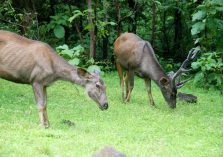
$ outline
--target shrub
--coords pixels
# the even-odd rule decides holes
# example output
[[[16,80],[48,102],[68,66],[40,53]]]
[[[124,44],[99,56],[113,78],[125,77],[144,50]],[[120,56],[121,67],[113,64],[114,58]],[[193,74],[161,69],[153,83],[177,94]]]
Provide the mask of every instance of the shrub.
[[[204,53],[197,61],[192,63],[192,68],[198,71],[195,76],[194,81],[195,84],[199,86],[202,86],[208,88],[214,87],[215,88],[221,90],[223,89],[223,61],[222,63],[223,56],[223,52],[207,52],[209,53]]]
[[[94,70],[101,71],[101,68],[97,65],[95,65],[95,62],[93,58],[89,59],[88,58],[85,54],[85,48],[80,45],[74,47],[70,49],[68,46],[69,45],[64,44],[64,45],[56,47],[56,52],[70,63],[71,65],[76,66],[81,66],[88,69],[86,70],[93,73]]]

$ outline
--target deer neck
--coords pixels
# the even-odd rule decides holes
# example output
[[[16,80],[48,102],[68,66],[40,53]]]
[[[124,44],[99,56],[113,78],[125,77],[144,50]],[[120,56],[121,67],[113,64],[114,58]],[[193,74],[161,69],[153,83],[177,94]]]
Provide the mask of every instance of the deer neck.
[[[158,62],[154,54],[155,53],[150,53],[152,54],[146,54],[143,58],[141,65],[142,72],[145,77],[149,78],[155,82],[159,87],[160,85],[159,80],[163,77],[164,77],[168,78],[164,71]]]
[[[83,77],[79,76],[77,71],[77,67],[75,67],[71,65],[65,61],[61,60],[59,66],[57,63],[57,68],[54,68],[58,70],[56,70],[56,74],[58,78],[58,79],[71,82],[72,83],[77,84],[83,87],[85,87],[85,86],[87,82],[87,80]]]

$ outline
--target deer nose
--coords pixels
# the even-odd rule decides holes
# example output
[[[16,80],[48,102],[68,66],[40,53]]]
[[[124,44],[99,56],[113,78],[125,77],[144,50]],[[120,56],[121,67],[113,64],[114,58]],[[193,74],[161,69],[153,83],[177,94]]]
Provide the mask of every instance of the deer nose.
[[[104,109],[108,109],[108,103],[105,103],[103,106]]]

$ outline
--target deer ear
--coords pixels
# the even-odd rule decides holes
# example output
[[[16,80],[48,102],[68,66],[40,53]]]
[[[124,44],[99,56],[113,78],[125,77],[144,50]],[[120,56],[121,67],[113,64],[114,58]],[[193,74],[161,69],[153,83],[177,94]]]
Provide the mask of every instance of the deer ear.
[[[160,84],[160,85],[165,86],[169,84],[169,80],[165,77],[163,77],[159,80]]]
[[[100,71],[96,69],[95,69],[93,73],[97,76],[100,76]]]
[[[93,77],[92,76],[91,74],[84,69],[82,68],[78,68],[77,71],[78,75],[82,77],[89,78]]]

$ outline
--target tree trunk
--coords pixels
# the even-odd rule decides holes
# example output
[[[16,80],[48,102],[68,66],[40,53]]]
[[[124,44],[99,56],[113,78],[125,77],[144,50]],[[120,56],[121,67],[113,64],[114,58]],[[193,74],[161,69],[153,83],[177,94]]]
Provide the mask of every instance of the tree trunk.
[[[72,26],[72,30],[75,32],[76,31],[79,38],[81,44],[83,44],[83,40],[80,29],[79,30],[78,23],[78,22],[75,18]],[[72,9],[70,4],[68,5],[69,7],[69,11],[71,15],[72,13]]]
[[[121,18],[120,9],[120,5],[119,0],[115,0],[115,5],[117,15],[116,13],[116,15],[117,21],[116,19],[117,23],[117,30],[118,38],[120,36],[121,32]]]
[[[155,49],[155,45],[156,33],[155,35],[156,29],[156,5],[154,1],[153,0],[152,9],[152,35],[151,44],[153,47],[153,49]]]
[[[92,17],[92,13],[91,11],[92,9],[91,4],[91,0],[87,0],[88,10],[89,10],[88,15],[88,19],[90,27],[91,25],[90,34],[90,55],[89,53],[90,58],[95,58],[96,56],[96,43],[95,28],[95,17]],[[96,0],[94,0],[94,15],[96,11],[95,7],[96,9]]]
[[[104,38],[103,36],[102,47],[102,51],[103,57],[102,55],[104,61],[105,59],[106,61],[108,54],[108,44],[109,42],[107,34],[106,34]],[[106,0],[102,0],[103,4],[104,17],[104,21],[107,22],[108,16],[106,5],[107,1]]]
[[[55,15],[55,12],[54,7],[56,3],[55,0],[51,0],[49,1],[50,7],[50,9],[52,13],[52,15]]]
[[[94,58],[96,58],[96,49],[97,35],[97,28],[96,24],[97,18],[97,0],[94,0],[94,16],[93,20],[94,30],[94,56],[93,54]]]
[[[136,5],[137,1],[133,0],[128,0],[128,4],[131,9],[131,10],[133,13],[134,17],[128,17],[130,23],[129,28],[130,26],[129,31],[135,33],[136,33],[137,25],[137,14],[138,8],[137,10]]]
[[[20,27],[20,29],[22,33],[22,34],[26,34],[29,29],[28,27],[31,25],[32,25],[33,10],[32,6],[33,7],[31,0],[23,0],[25,1],[17,0],[18,1],[14,0],[12,1],[12,5],[15,7],[13,8],[21,8],[23,16],[21,20],[20,25],[23,27]]]
[[[138,12],[136,11],[134,15],[134,21],[133,25],[132,32],[136,34],[137,32],[136,33],[137,29],[137,18]]]
[[[103,38],[102,53],[103,51],[103,60],[106,60],[108,56],[108,44],[109,42],[107,34],[106,37]]]
[[[164,58],[166,55],[167,57],[169,53],[170,55],[170,49],[168,36],[166,30],[167,29],[166,26],[166,12],[164,9],[163,16],[163,43],[162,43],[164,55],[163,53]]]
[[[175,32],[174,39],[174,43],[175,57],[181,56],[180,53],[181,53],[181,49],[182,35],[182,28],[181,15],[181,11],[177,8],[176,7],[174,18],[174,26]]]

